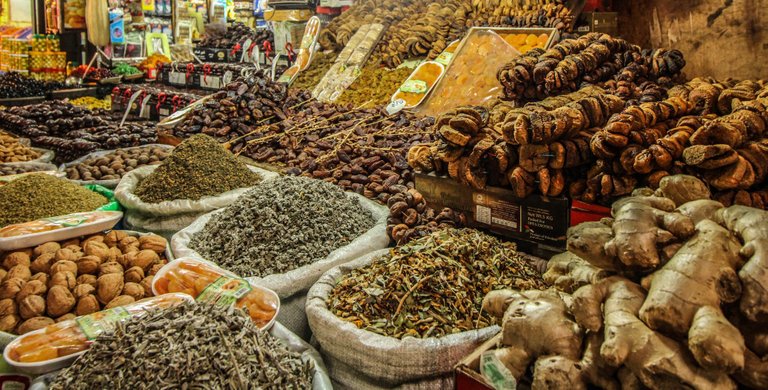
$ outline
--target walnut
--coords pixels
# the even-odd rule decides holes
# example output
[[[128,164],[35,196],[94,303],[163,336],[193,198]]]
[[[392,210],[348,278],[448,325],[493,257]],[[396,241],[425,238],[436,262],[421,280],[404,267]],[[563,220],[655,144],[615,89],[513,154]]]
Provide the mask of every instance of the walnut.
[[[35,273],[42,272],[48,273],[50,270],[50,268],[55,261],[55,253],[47,253],[39,256],[32,262],[30,266],[30,270]]]
[[[55,274],[59,272],[70,272],[77,275],[78,269],[77,265],[75,262],[67,260],[60,260],[53,264],[50,270],[50,274]]]
[[[78,258],[77,257],[73,251],[71,249],[63,248],[64,249],[60,249],[55,252],[55,261],[61,261],[63,260],[74,261]]]
[[[141,280],[140,284],[143,288],[145,293],[145,297],[149,297],[154,296],[154,291],[153,293],[152,286],[153,278],[152,276],[148,276]]]
[[[9,314],[4,316],[0,317],[0,331],[11,333],[14,333],[14,330],[18,324],[22,319],[16,314]]]
[[[160,255],[161,255],[165,252],[167,245],[166,239],[157,235],[152,234],[148,235],[142,236],[139,239],[139,248],[142,250],[151,250]]]
[[[100,303],[105,304],[109,303],[113,299],[120,294],[124,286],[123,274],[122,273],[111,273],[100,276],[97,282],[97,297]]]
[[[47,291],[47,285],[39,280],[31,280],[25,284],[16,296],[15,299],[17,302],[21,302],[25,297],[32,295],[44,295]]]
[[[100,234],[96,234],[96,235],[91,236],[82,241],[81,246],[84,248],[87,243],[92,242],[103,242],[104,240],[104,236]]]
[[[82,275],[78,276],[76,280],[76,284],[87,284],[91,285],[94,287],[98,286],[97,285],[97,278],[95,275],[91,275],[85,274],[87,275]]]
[[[24,252],[14,252],[7,255],[6,256],[2,264],[5,269],[10,269],[15,266],[18,265],[30,266],[31,262],[30,256]]]
[[[76,315],[72,313],[68,313],[55,319],[55,322],[58,323],[65,321],[72,320],[76,318]]]
[[[72,272],[65,271],[59,272],[53,275],[50,279],[48,287],[50,288],[56,285],[65,287],[69,290],[73,289],[77,284],[76,280],[76,276]]]
[[[124,253],[130,252],[129,251],[125,249],[131,247],[136,247],[138,248],[140,244],[138,238],[132,236],[128,236],[120,240],[118,247]]]
[[[121,295],[116,297],[107,304],[104,309],[109,309],[117,307],[126,305],[135,302],[135,299],[131,296],[125,295]]]
[[[114,247],[110,248],[109,249],[109,254],[107,259],[106,260],[110,262],[113,262],[118,260],[118,258],[121,258],[123,254],[122,253],[118,248]]]
[[[124,274],[124,278],[126,282],[140,283],[145,276],[144,270],[140,267],[136,266],[128,269]]]
[[[127,282],[129,283],[125,283],[122,293],[122,295],[132,296],[135,300],[139,300],[143,298],[145,294],[144,288],[140,284],[132,282]]]
[[[84,256],[77,260],[76,265],[78,274],[96,274],[102,261],[99,257],[90,255],[88,256]]]
[[[39,272],[35,274],[30,278],[30,281],[35,281],[35,280],[39,281],[44,284],[43,285],[47,286],[50,279],[50,275],[47,273],[41,272]]]
[[[34,258],[43,254],[50,253],[54,253],[61,248],[60,244],[56,242],[50,242],[39,245],[33,251]]]
[[[104,274],[118,273],[122,275],[124,271],[122,266],[119,263],[115,262],[108,262],[101,264],[99,267],[99,276],[106,275]]]
[[[61,242],[61,246],[65,248],[67,247],[74,246],[80,247],[81,243],[81,241],[77,238],[72,238],[74,239],[69,239],[63,242]]]
[[[0,268],[0,280],[6,279],[5,278],[6,274],[7,276],[7,271],[4,269]]]
[[[47,326],[55,323],[52,318],[47,317],[35,317],[28,319],[19,325],[17,329],[17,334],[21,335],[29,332],[43,328]]]
[[[139,252],[140,250],[138,245],[131,245],[133,246],[128,246],[123,249],[122,250],[124,254],[135,254]]]
[[[19,302],[18,309],[20,315],[23,319],[27,319],[44,315],[46,307],[46,299],[40,296],[36,295],[30,295],[25,298]]]
[[[95,256],[99,258],[103,261],[107,260],[110,254],[109,249],[103,242],[95,241],[90,241],[85,243],[83,248],[86,255],[90,256],[91,255]]]
[[[94,294],[96,293],[96,288],[93,286],[89,284],[81,284],[76,286],[73,290],[73,294],[76,299],[78,299],[84,296]]]
[[[0,300],[0,316],[3,316],[11,314],[16,314],[18,313],[17,309],[17,305],[13,299],[4,299]]]
[[[112,230],[104,236],[104,243],[110,247],[116,247],[120,241],[129,236],[125,232],[117,230]]]
[[[69,289],[60,285],[54,285],[49,289],[46,302],[48,314],[52,317],[58,317],[72,311],[76,303],[75,297],[71,294]]]
[[[160,261],[158,254],[151,250],[142,250],[137,254],[135,258],[130,265],[132,267],[136,266],[140,267],[146,271],[150,267],[156,263]]]
[[[100,310],[99,303],[97,299],[94,295],[87,295],[80,298],[77,303],[75,311],[75,315],[80,316],[90,314],[96,312]]]
[[[31,272],[29,267],[22,265],[18,265],[11,268],[7,273],[5,277],[5,281],[11,278],[17,278],[22,280],[27,281],[31,278]]]
[[[162,267],[164,267],[167,263],[166,261],[162,260],[160,262],[153,265],[151,267],[148,273],[148,275],[156,275]]]
[[[65,246],[64,249],[66,249],[71,250],[74,255],[75,258],[79,258],[83,256],[82,249],[80,246],[74,245],[68,245],[70,246]]]
[[[3,281],[0,285],[0,299],[4,299],[9,298],[13,299],[26,283],[24,280],[16,278],[11,278]]]

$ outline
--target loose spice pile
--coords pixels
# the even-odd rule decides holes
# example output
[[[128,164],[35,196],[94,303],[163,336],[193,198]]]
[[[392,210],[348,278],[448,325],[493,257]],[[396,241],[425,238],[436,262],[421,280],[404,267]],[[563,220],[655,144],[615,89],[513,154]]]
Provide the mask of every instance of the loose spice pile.
[[[290,86],[293,89],[312,90],[328,71],[333,64],[336,58],[336,53],[331,53],[317,52],[314,56],[309,68],[301,72]]]
[[[107,203],[107,199],[103,196],[66,180],[45,174],[30,174],[11,182],[4,186],[0,187],[0,228],[7,225],[78,212],[91,211]]]
[[[370,212],[362,207],[358,200],[349,198],[340,188],[326,182],[300,177],[285,177],[280,179],[270,180],[242,195],[224,211],[213,216],[202,231],[193,236],[190,246],[206,258],[241,276],[262,276],[287,272],[326,257],[332,251],[347,244],[371,228],[375,222]]]
[[[212,138],[205,135],[196,135],[181,143],[154,172],[143,180],[137,187],[136,195],[145,202],[154,203],[179,199],[198,200],[203,197],[216,195],[239,188],[250,187],[258,183],[262,178],[250,169],[222,147]]]
[[[343,278],[331,293],[327,302],[330,309],[335,315],[365,330],[397,338],[409,337],[437,337],[486,327],[497,322],[481,310],[483,298],[487,292],[500,288],[542,289],[546,287],[539,272],[517,253],[514,244],[502,242],[493,237],[471,229],[445,229],[391,250],[390,254],[374,261],[368,266],[354,270]]]
[[[220,389],[307,389],[312,387],[312,363],[302,362],[300,354],[288,350],[279,340],[257,328],[245,312],[201,303],[180,305],[169,309],[154,311],[143,317],[131,319],[117,325],[114,333],[105,333],[96,338],[87,353],[76,360],[74,364],[60,373],[51,385],[50,389],[82,389],[103,388],[116,389],[179,388]]]
[[[40,157],[40,153],[25,145],[21,144],[17,138],[7,133],[0,131],[0,163],[13,162],[22,162],[34,160]]]
[[[405,67],[393,69],[388,69],[377,64],[372,64],[367,66],[363,69],[361,74],[344,92],[335,103],[342,104],[353,104],[355,107],[363,105],[367,107],[372,107],[389,103],[391,97],[408,77],[412,73],[413,69]]]

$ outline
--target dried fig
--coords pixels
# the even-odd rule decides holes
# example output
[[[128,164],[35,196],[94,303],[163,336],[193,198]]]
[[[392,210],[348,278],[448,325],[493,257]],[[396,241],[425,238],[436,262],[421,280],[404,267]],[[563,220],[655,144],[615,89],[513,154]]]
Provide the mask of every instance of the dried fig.
[[[18,308],[19,314],[23,319],[27,319],[44,315],[46,307],[46,299],[40,296],[36,295],[29,295],[19,302]]]
[[[68,288],[60,285],[54,285],[49,289],[46,301],[48,314],[52,317],[58,317],[72,311],[76,303],[75,299]]]
[[[26,333],[46,327],[55,323],[54,320],[48,317],[41,317],[35,317],[28,319],[19,325],[17,329],[17,334],[21,335]]]
[[[100,276],[97,281],[97,297],[100,303],[107,304],[120,294],[124,286],[123,274],[122,273],[111,273]]]

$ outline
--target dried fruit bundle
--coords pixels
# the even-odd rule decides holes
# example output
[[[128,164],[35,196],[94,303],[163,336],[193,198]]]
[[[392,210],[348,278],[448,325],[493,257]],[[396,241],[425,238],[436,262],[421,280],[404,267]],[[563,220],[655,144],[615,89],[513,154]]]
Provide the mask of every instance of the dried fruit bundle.
[[[464,215],[449,208],[444,208],[439,212],[429,207],[421,194],[414,189],[410,189],[406,192],[396,194],[389,198],[387,204],[390,210],[390,215],[387,220],[387,234],[395,241],[398,246],[445,228],[463,227],[466,222]]]

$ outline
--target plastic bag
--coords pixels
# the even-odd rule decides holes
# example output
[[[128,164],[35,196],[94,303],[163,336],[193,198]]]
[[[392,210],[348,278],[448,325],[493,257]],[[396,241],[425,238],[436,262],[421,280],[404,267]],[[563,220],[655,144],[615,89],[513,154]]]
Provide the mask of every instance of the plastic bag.
[[[66,169],[75,166],[88,160],[97,158],[114,153],[117,149],[105,150],[93,152],[68,163],[61,164],[58,169],[59,171],[64,173],[66,178]],[[119,179],[99,180],[85,181],[68,179],[79,184],[96,184],[111,189],[115,189],[121,180]],[[135,147],[121,148],[123,150],[130,150],[157,147],[172,150],[173,146],[162,144],[149,144]]]
[[[227,206],[250,188],[241,188],[222,193],[216,196],[204,197],[198,200],[182,199],[157,203],[148,203],[141,200],[134,192],[139,183],[153,172],[157,166],[145,166],[132,171],[123,176],[115,191],[115,197],[126,209],[125,223],[133,230],[151,232],[167,237],[171,236],[176,232],[186,227],[202,214]],[[259,174],[264,181],[277,177],[277,173],[250,166],[251,170]]]
[[[435,389],[453,388],[453,372],[455,364],[501,330],[495,325],[481,329],[454,334],[438,338],[418,338],[408,337],[400,339],[381,335],[360,329],[352,323],[336,317],[328,308],[326,302],[330,293],[340,279],[352,270],[366,266],[379,257],[387,254],[388,250],[380,250],[368,254],[348,263],[343,264],[326,272],[308,292],[306,310],[309,323],[334,382],[346,388],[389,388],[399,386],[404,388]]]
[[[310,334],[304,309],[304,304],[306,293],[309,289],[327,270],[355,259],[367,253],[387,247],[390,241],[386,233],[386,221],[389,211],[386,207],[378,204],[358,194],[347,192],[347,196],[358,199],[363,207],[371,213],[375,221],[374,226],[348,244],[333,251],[324,258],[312,263],[282,274],[275,274],[262,277],[252,277],[241,275],[253,284],[268,288],[276,292],[281,300],[281,309],[277,320],[284,324],[292,331],[308,340]],[[203,215],[188,227],[178,232],[171,240],[171,246],[176,257],[191,257],[204,259],[206,258],[189,247],[189,243],[194,235],[202,230],[210,219],[216,213],[223,211],[223,209]]]

